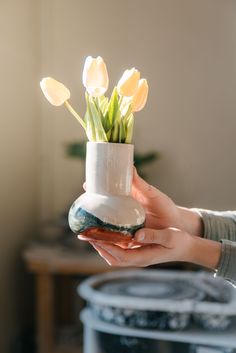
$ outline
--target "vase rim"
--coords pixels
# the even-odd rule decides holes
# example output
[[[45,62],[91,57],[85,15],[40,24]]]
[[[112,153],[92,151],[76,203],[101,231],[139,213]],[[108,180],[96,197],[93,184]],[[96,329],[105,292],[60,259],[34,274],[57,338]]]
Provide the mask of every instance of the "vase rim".
[[[116,142],[118,143],[111,142],[107,142],[93,141],[87,141],[87,144],[97,144],[112,145],[117,145],[130,146],[134,146],[133,144],[127,143],[120,143]]]

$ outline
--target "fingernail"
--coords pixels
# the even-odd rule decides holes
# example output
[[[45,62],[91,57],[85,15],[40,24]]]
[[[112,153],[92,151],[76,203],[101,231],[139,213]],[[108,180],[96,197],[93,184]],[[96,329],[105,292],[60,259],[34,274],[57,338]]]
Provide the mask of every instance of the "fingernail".
[[[135,238],[136,238],[137,241],[144,241],[145,239],[145,233],[141,231],[140,231]]]

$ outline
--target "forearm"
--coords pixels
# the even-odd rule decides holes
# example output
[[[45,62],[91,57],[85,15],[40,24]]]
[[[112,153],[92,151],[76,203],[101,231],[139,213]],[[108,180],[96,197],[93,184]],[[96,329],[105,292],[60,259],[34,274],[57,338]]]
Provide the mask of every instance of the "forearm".
[[[190,234],[203,237],[207,239],[218,241],[222,239],[227,239],[232,241],[236,241],[236,211],[227,211],[221,212],[199,209],[190,209],[182,207],[178,207],[180,215],[180,221],[179,228],[186,231]]]
[[[206,267],[215,271],[215,277],[221,277],[228,281],[236,287],[236,242],[232,242],[228,240],[222,240],[222,242],[213,241],[208,239],[204,239],[199,237],[192,236],[190,244],[188,251],[186,255],[185,261],[189,262]]]
[[[190,244],[190,248],[187,255],[187,261],[195,264],[200,265],[213,270],[217,270],[220,261],[221,253],[221,247],[222,247],[221,243],[198,237],[192,236]]]
[[[216,276],[222,277],[230,282],[234,285],[236,285],[236,211],[219,212],[197,209],[190,209],[178,208],[183,219],[182,224],[190,234],[202,236],[205,240],[198,237],[193,237],[193,246],[189,253],[191,259],[188,261],[216,270]]]

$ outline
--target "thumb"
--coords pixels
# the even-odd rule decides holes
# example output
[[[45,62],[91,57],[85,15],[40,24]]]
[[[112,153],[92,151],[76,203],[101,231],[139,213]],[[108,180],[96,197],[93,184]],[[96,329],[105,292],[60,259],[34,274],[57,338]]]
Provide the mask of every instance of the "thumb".
[[[173,235],[170,228],[159,230],[152,229],[146,228],[142,228],[135,233],[134,240],[137,242],[145,244],[156,244],[160,245],[164,247],[171,248],[170,243]]]
[[[153,186],[149,184],[143,179],[139,176],[135,167],[134,166],[133,175],[133,181],[132,188],[148,198],[153,198],[158,197],[159,193],[160,195],[161,193],[158,189]]]

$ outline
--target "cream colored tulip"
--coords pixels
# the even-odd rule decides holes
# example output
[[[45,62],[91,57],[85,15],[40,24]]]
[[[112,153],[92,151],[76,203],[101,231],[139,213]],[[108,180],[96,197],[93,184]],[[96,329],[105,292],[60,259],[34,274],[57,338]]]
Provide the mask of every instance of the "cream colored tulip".
[[[135,112],[137,112],[143,109],[146,103],[148,94],[148,84],[146,79],[141,79],[138,84],[138,88],[133,98],[132,106],[132,110]]]
[[[66,88],[63,84],[56,80],[50,77],[46,77],[46,78],[41,79],[40,86],[45,96],[50,103],[55,106],[60,106],[67,101],[70,97],[70,92],[67,87]]]
[[[140,78],[140,72],[134,68],[133,68],[129,70],[125,70],[125,71],[122,76],[118,83],[117,88],[118,92],[120,96],[124,96],[129,97],[134,96],[134,95],[136,92],[138,87],[138,83]]]
[[[102,96],[107,91],[109,82],[108,74],[107,70],[106,65],[103,59],[99,56],[95,58],[88,56],[85,61],[85,63],[83,71],[83,83],[89,95],[96,97]]]

